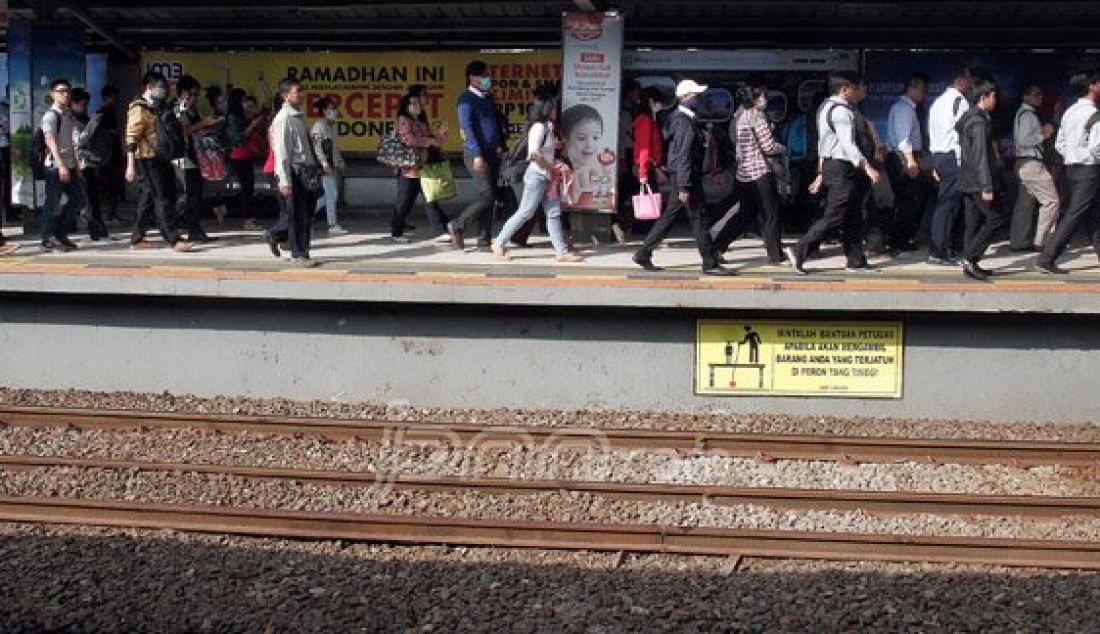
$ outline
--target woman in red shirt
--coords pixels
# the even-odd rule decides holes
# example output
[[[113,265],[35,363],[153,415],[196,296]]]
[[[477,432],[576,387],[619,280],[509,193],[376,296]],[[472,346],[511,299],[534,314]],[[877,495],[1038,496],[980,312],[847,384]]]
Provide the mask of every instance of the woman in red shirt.
[[[633,124],[635,142],[633,159],[639,182],[645,184],[656,178],[655,184],[663,182],[659,168],[663,163],[663,134],[655,115],[668,107],[668,100],[657,88],[649,87],[644,90],[641,96],[643,107],[634,119]]]

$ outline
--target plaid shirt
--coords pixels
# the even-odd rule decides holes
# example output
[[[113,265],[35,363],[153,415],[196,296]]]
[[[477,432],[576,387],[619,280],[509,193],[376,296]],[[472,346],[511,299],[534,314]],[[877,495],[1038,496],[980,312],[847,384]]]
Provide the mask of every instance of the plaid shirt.
[[[766,117],[755,110],[743,110],[737,115],[734,138],[738,160],[739,160],[735,179],[741,182],[751,182],[763,177],[771,171],[765,159],[765,155],[771,156],[784,154],[785,148],[775,140]]]

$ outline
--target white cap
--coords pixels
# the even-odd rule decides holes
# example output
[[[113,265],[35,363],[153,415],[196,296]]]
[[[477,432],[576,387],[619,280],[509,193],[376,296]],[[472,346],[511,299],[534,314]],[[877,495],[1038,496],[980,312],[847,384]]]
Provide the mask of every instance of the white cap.
[[[677,98],[681,98],[687,95],[694,94],[702,94],[708,90],[708,86],[698,84],[691,79],[680,81],[676,88],[675,94]]]

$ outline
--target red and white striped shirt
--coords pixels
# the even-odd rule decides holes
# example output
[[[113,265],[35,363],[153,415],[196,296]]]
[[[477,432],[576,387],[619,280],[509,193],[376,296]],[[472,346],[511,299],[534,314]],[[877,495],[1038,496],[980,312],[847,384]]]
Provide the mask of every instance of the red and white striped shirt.
[[[765,159],[765,155],[769,156],[782,155],[787,149],[776,141],[766,117],[756,109],[743,110],[737,115],[734,138],[738,160],[738,166],[735,178],[741,182],[752,182],[766,175],[771,171]]]

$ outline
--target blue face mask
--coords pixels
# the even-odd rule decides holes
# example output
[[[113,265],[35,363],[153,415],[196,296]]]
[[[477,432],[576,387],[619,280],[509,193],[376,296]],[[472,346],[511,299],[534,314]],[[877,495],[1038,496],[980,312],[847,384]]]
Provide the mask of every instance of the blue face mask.
[[[479,87],[482,92],[487,92],[491,89],[492,85],[492,80],[490,76],[481,77]]]

